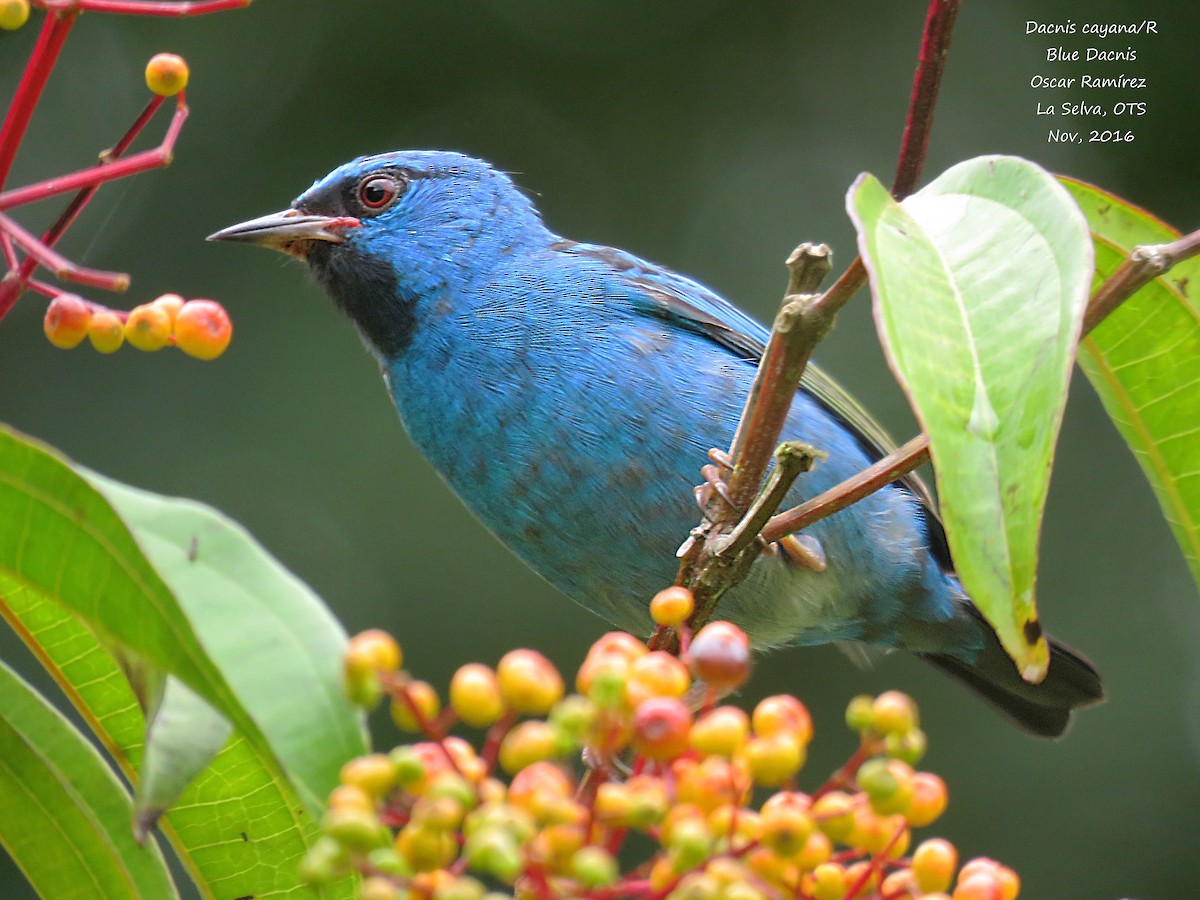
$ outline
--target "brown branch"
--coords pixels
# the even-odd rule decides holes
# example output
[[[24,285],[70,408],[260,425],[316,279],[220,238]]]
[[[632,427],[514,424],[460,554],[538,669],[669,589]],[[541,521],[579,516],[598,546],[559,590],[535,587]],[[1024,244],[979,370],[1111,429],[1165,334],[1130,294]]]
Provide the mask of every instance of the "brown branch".
[[[1160,245],[1147,245],[1136,247],[1114,272],[1093,292],[1083,319],[1082,335],[1086,335],[1122,303],[1155,278],[1161,276],[1182,261],[1200,255],[1200,229],[1169,243]]]
[[[890,454],[848,479],[806,502],[773,517],[762,530],[761,537],[769,543],[807,527],[816,522],[842,510],[886,486],[929,460],[929,441],[926,435],[920,434]]]

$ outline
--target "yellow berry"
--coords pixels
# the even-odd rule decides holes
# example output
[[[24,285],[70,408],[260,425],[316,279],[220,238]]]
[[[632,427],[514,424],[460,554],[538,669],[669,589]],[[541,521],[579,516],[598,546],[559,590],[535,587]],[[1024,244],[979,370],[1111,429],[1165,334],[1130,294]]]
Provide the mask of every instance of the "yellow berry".
[[[480,728],[490,726],[503,715],[505,707],[495,672],[487,666],[477,663],[470,663],[459,668],[451,680],[449,691],[449,703],[460,718],[469,725]]]
[[[937,774],[921,772],[914,775],[912,779],[912,797],[905,813],[911,827],[923,827],[937,820],[945,810],[948,802],[948,792],[944,782]]]
[[[30,5],[28,0],[0,0],[0,29],[7,30],[15,30],[21,27],[28,20],[30,13]]]
[[[795,857],[803,852],[815,827],[810,811],[809,797],[793,792],[782,792],[774,795],[764,804],[761,813],[761,843],[783,858]]]
[[[721,706],[713,709],[703,715],[693,726],[690,733],[690,741],[692,748],[704,755],[717,755],[731,757],[746,744],[749,734],[749,718],[741,709],[731,706]]]
[[[124,342],[124,325],[116,313],[106,309],[98,309],[93,312],[88,327],[88,337],[94,349],[101,353],[107,354],[117,351]]]
[[[188,301],[178,311],[173,321],[175,343],[178,348],[192,357],[207,361],[217,358],[226,350],[232,338],[232,324],[226,311],[220,304],[210,300],[197,299]],[[169,306],[156,306],[161,310],[170,318]]]
[[[189,75],[188,66],[182,57],[174,54],[161,53],[154,56],[147,65],[145,72],[146,84],[153,93],[166,97],[173,96],[179,93],[187,86]]]
[[[498,759],[502,768],[509,773],[516,773],[530,765],[554,757],[557,750],[556,736],[552,727],[540,720],[529,720],[521,723],[511,730],[501,742]]]
[[[666,697],[679,698],[684,696],[691,684],[691,679],[685,665],[674,655],[661,651],[653,651],[634,660],[630,665],[625,684],[626,699],[630,705],[635,707],[643,701],[652,697]]]
[[[396,773],[395,766],[388,756],[383,754],[371,754],[352,759],[343,766],[340,773],[340,780],[343,785],[358,787],[369,795],[378,798],[383,796],[396,785]]]
[[[497,677],[500,691],[507,704],[518,713],[536,716],[546,715],[563,696],[565,690],[563,680],[554,665],[540,653],[532,650],[513,650],[502,658],[497,667]]]
[[[677,627],[683,624],[691,615],[694,610],[694,597],[688,588],[680,586],[672,586],[661,591],[653,597],[650,603],[650,613],[655,622],[660,625],[672,627]]]
[[[185,300],[180,295],[168,293],[160,296],[152,301],[152,305],[162,308],[167,312],[173,326],[180,311],[185,304]]]
[[[391,716],[397,727],[406,732],[419,733],[424,731],[425,727],[435,719],[440,711],[440,702],[433,687],[424,681],[412,681],[402,687],[403,696],[394,697],[391,706]]]
[[[919,889],[925,893],[943,892],[949,889],[957,863],[957,849],[949,842],[940,838],[934,838],[923,841],[915,850],[912,857],[911,869]]]
[[[741,753],[755,783],[763,786],[774,787],[782,785],[794,776],[804,764],[806,757],[806,750],[793,735],[786,733],[780,733],[764,737],[754,737],[746,744]]]
[[[765,698],[756,705],[752,717],[754,733],[759,736],[768,736],[784,732],[792,734],[803,746],[811,741],[813,729],[811,717],[806,707],[797,699],[789,695],[777,695]]]
[[[125,338],[131,345],[140,350],[149,352],[160,350],[169,343],[171,335],[171,324],[169,314],[163,309],[147,303],[136,307],[130,312],[125,323]]]
[[[388,633],[378,629],[370,629],[357,634],[348,640],[345,658],[346,671],[358,671],[395,672],[400,668],[403,658],[402,651],[393,637]]]
[[[841,791],[832,791],[823,795],[813,802],[812,812],[817,825],[830,840],[843,844],[855,829],[855,807],[851,796]]]
[[[898,691],[888,691],[875,698],[872,707],[873,729],[881,734],[905,734],[918,725],[918,717],[916,705],[912,698]]]
[[[828,862],[818,865],[812,872],[812,885],[810,891],[814,900],[842,900],[848,887],[845,869],[837,863]]]

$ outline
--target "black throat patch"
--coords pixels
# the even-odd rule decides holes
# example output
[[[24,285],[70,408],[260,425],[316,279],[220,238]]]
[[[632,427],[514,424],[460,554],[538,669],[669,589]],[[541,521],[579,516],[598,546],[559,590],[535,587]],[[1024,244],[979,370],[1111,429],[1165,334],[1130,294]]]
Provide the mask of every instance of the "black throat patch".
[[[366,338],[383,357],[391,359],[400,356],[411,342],[417,325],[415,313],[415,297],[406,296],[401,289],[392,266],[384,260],[357,253],[344,245],[315,242],[312,248],[307,257],[310,271],[338,308],[354,322]]]

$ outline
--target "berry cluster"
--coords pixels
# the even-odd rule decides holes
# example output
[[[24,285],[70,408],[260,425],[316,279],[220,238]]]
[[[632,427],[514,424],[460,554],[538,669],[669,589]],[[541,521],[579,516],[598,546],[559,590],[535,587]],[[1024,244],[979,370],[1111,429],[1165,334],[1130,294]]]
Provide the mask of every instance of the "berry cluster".
[[[447,710],[433,687],[406,674],[399,645],[383,631],[366,631],[351,640],[344,665],[350,698],[369,708],[388,696],[396,725],[424,739],[347,762],[329,799],[320,837],[303,861],[302,876],[315,885],[358,871],[362,900],[481,900],[504,896],[485,887],[501,885],[521,897],[836,900],[1015,900],[1020,884],[1013,870],[987,859],[972,859],[958,873],[956,848],[938,837],[924,840],[909,854],[912,829],[932,824],[947,806],[947,788],[938,776],[912,768],[926,749],[914,702],[898,691],[851,701],[846,721],[860,736],[859,748],[842,768],[810,794],[795,786],[814,732],[807,708],[791,695],[767,697],[748,714],[720,698],[746,681],[751,663],[746,635],[728,622],[710,623],[692,637],[684,624],[691,612],[690,594],[674,587],[656,597],[651,608],[659,624],[679,629],[681,654],[652,650],[629,634],[613,632],[597,640],[578,671],[572,695],[551,662],[533,650],[514,650],[493,668],[473,662],[458,669],[449,686]],[[458,721],[487,732],[481,750],[448,730]],[[586,773],[577,779],[571,763],[582,756]]]
[[[55,297],[48,306],[43,323],[46,336],[53,345],[65,349],[74,348],[87,338],[96,350],[105,354],[114,352],[127,342],[139,350],[154,351],[173,344],[189,355],[202,360],[214,359],[223,353],[232,338],[232,324],[224,308],[216,301],[200,299],[186,301],[176,294],[165,294],[150,303],[141,305],[128,312],[109,309],[72,294],[63,293]]]

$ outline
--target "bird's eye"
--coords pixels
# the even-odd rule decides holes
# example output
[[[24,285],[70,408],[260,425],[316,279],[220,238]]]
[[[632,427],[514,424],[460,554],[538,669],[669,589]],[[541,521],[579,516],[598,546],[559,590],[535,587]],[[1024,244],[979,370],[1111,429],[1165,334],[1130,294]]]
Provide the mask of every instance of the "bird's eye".
[[[373,175],[365,178],[358,184],[357,195],[359,201],[366,210],[373,212],[378,212],[390,207],[403,191],[404,186],[396,177],[389,175]]]

